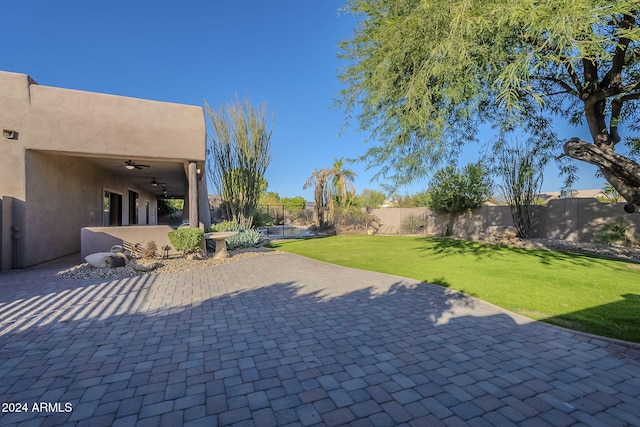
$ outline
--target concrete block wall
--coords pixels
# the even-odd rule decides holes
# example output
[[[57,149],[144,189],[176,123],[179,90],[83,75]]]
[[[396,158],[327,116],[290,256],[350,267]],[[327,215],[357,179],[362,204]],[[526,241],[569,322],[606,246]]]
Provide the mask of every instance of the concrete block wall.
[[[546,205],[534,206],[534,223],[530,237],[554,239],[578,242],[594,242],[604,225],[622,221],[631,225],[636,239],[640,241],[640,215],[625,213],[623,209],[624,203],[602,203],[595,199],[568,198],[549,201]],[[402,221],[411,214],[424,219],[425,225],[421,234],[431,237],[445,236],[448,226],[451,236],[462,238],[485,235],[487,228],[494,226],[514,226],[509,206],[483,206],[475,210],[455,216],[451,218],[447,215],[436,214],[427,208],[380,208],[372,210],[372,214],[380,218],[380,225],[387,229],[394,229],[400,232]]]

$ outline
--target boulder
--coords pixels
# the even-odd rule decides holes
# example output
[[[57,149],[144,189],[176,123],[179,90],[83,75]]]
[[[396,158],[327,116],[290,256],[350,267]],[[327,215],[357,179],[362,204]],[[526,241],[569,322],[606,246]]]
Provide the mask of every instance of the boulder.
[[[160,263],[144,264],[139,264],[136,262],[131,261],[133,262],[131,264],[133,268],[135,271],[145,272],[151,271],[162,265]]]
[[[111,257],[107,259],[107,267],[110,268],[124,267],[128,264],[128,260],[124,254],[120,253],[116,253],[111,255]]]
[[[111,247],[110,252],[113,253],[124,253],[124,249],[123,246],[119,245],[115,245]]]
[[[496,238],[500,240],[513,240],[517,239],[517,231],[515,227],[509,226],[492,226],[487,228],[487,234]]]
[[[127,266],[128,260],[125,255],[121,253],[105,252],[100,252],[85,256],[85,260],[91,267],[98,268],[113,268]]]

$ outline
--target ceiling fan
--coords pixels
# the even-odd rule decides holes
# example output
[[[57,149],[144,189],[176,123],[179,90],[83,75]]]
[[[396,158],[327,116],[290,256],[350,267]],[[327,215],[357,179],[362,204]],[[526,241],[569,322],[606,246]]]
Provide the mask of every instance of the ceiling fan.
[[[125,164],[125,168],[129,170],[137,169],[141,169],[145,167],[150,167],[149,165],[139,164],[131,160],[128,160],[124,162]]]
[[[166,183],[162,183],[157,181],[155,177],[150,181],[151,185],[155,187],[159,185],[166,187]]]

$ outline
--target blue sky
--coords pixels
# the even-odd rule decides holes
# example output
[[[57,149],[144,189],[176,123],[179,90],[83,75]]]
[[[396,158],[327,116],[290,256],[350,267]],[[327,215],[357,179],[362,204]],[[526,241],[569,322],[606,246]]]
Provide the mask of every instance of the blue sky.
[[[256,104],[264,101],[276,116],[272,142],[272,161],[267,173],[270,191],[276,191],[283,197],[303,196],[312,200],[312,191],[301,188],[314,169],[331,166],[335,157],[355,158],[366,152],[368,135],[356,131],[354,125],[343,130],[345,119],[343,112],[332,107],[341,85],[336,74],[342,65],[337,57],[339,43],[351,36],[355,23],[353,16],[338,11],[346,0],[281,0],[268,2],[256,0],[186,0],[182,1],[114,0],[103,2],[80,0],[4,0],[0,6],[3,22],[0,28],[0,70],[30,74],[39,84],[201,106],[205,100],[214,108],[249,95]],[[378,188],[378,184],[370,181],[374,171],[365,172],[363,164],[348,165],[359,175],[355,183],[358,190]],[[582,177],[574,188],[601,188],[604,181],[593,178],[594,168],[584,164],[581,168]],[[545,173],[544,191],[558,191],[563,183],[552,166]],[[460,165],[477,159],[477,147],[470,147],[460,160]],[[418,181],[412,186],[400,189],[401,194],[425,190],[426,182]],[[583,130],[560,128],[561,136],[586,136]]]

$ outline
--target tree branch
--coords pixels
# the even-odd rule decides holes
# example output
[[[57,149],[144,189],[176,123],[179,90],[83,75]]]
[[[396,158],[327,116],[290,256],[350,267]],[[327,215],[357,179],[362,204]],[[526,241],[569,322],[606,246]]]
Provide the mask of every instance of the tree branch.
[[[593,60],[586,58],[582,58],[583,68],[583,74],[586,88],[591,89],[593,86],[598,87],[592,83],[597,82],[598,78],[598,74],[597,64]],[[590,97],[591,93],[584,92],[580,94],[584,100]]]
[[[561,62],[565,67],[573,84],[574,84],[575,88],[581,97],[584,91],[584,87],[581,82],[570,61],[567,60],[563,55],[559,54]]]
[[[612,86],[607,89],[603,89],[593,93],[589,95],[588,101],[594,103],[602,101],[608,98],[616,96],[625,93],[632,92],[636,90],[640,89],[640,81],[631,84],[624,87],[620,87]],[[630,93],[620,98],[623,99],[629,96],[629,99],[636,99],[636,93]]]
[[[619,38],[611,64],[611,68],[606,76],[610,80],[609,84],[613,87],[620,87],[622,84],[622,71],[625,64],[626,51],[631,41],[628,37]],[[625,30],[629,30],[635,26],[635,16],[625,15],[624,18],[618,27]]]
[[[564,93],[569,93],[571,94],[576,92],[576,88],[571,87],[571,85],[570,85],[561,79],[549,76],[532,76],[532,79],[549,81],[558,85],[565,89],[566,90],[562,92],[558,92],[557,94]],[[580,92],[579,89],[578,92]],[[552,95],[554,94],[549,94]]]
[[[572,138],[564,144],[564,151],[566,155],[572,158],[590,163],[597,166],[611,185],[626,199],[628,203],[625,207],[625,211],[630,213],[640,211],[640,165],[634,161],[618,154],[611,149],[603,149],[595,144],[580,140],[579,138]]]

